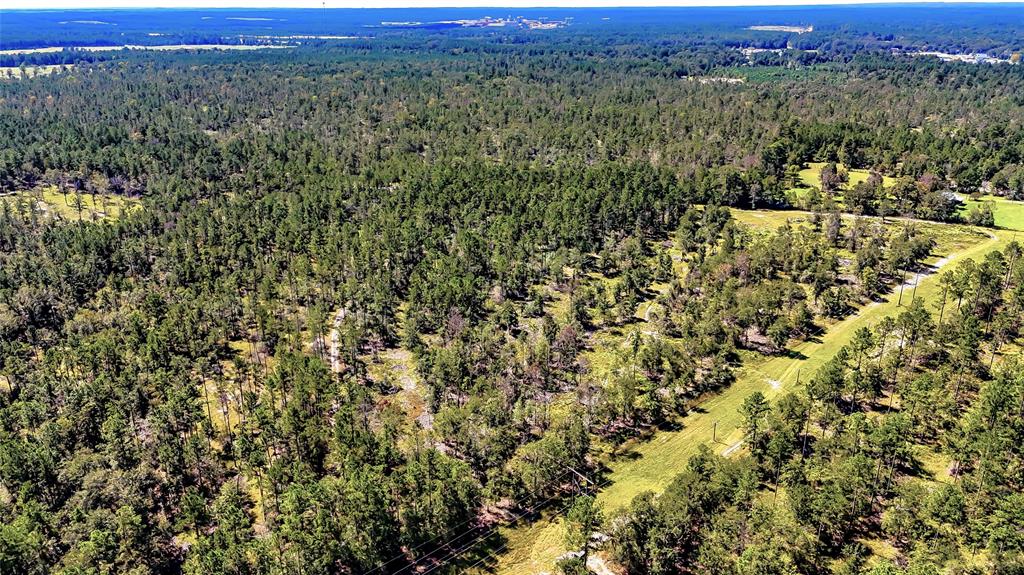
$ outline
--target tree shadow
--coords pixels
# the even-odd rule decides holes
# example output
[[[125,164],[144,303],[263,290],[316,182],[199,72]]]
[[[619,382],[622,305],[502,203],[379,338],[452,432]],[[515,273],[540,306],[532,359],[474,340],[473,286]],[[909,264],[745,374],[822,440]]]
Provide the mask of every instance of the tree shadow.
[[[425,568],[426,572],[454,573],[481,572],[493,573],[497,567],[500,552],[507,547],[509,540],[499,529],[490,527],[481,527],[469,531],[456,539],[448,541],[443,545],[426,549],[413,560],[397,563],[380,573],[389,573],[422,572]],[[540,514],[535,512],[524,516],[506,524],[510,527],[535,520]]]
[[[656,423],[655,427],[660,431],[678,431],[684,428],[683,424],[679,421],[675,419],[668,419]]]
[[[907,460],[897,467],[907,475],[923,479],[933,480],[931,472],[926,469],[922,461],[916,456],[916,455],[910,454]]]
[[[779,354],[780,355],[788,359],[795,360],[804,360],[808,359],[808,356],[802,352],[788,348]]]

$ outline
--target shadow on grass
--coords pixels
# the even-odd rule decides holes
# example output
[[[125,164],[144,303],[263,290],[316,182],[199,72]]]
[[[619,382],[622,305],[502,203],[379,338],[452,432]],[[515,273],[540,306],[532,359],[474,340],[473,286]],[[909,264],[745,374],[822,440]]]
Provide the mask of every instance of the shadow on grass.
[[[657,423],[656,428],[660,431],[677,431],[682,430],[684,426],[680,421],[676,420],[668,420]]]
[[[930,471],[925,467],[923,462],[915,455],[908,455],[908,461],[904,461],[899,467],[904,474],[923,479],[931,480],[935,479]]]
[[[792,360],[804,360],[808,359],[808,356],[802,352],[787,348],[785,351],[780,354],[782,356]],[[820,338],[816,338],[819,342],[820,342]]]
[[[498,559],[509,543],[509,539],[498,529],[481,529],[472,531],[459,539],[423,555],[417,560],[401,565],[395,565],[391,573],[407,572],[414,573],[424,569],[428,572],[441,574],[472,573],[494,573],[497,566]],[[510,527],[534,521],[539,514],[532,514],[507,525]]]
[[[504,549],[502,545],[488,543],[489,555],[478,558],[473,554],[467,555],[465,560],[461,560],[453,564],[440,567],[437,571],[431,571],[429,572],[445,575],[455,575],[461,573],[469,573],[473,574],[484,573],[496,573],[498,558]]]
[[[637,451],[639,447],[649,441],[657,432],[666,431],[681,431],[685,426],[681,420],[673,417],[643,428],[638,431],[635,430],[631,433],[621,433],[616,436],[609,437],[614,446],[610,456],[613,461],[631,461],[641,458],[641,454]]]

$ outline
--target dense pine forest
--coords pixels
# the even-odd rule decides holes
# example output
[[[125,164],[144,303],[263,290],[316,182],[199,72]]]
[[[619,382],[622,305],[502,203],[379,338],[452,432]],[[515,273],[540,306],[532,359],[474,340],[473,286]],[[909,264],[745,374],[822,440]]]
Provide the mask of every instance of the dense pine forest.
[[[881,20],[813,35],[694,25],[692,32],[644,28],[474,31],[406,31],[271,50],[3,53],[0,74],[0,573],[16,575],[539,573],[646,575],[691,574],[1012,574],[1024,569],[1024,69],[1012,56],[1024,31],[1009,18],[964,32],[961,48],[1001,50],[1004,64],[949,62],[893,50]],[[952,48],[948,31],[900,29],[909,44]]]

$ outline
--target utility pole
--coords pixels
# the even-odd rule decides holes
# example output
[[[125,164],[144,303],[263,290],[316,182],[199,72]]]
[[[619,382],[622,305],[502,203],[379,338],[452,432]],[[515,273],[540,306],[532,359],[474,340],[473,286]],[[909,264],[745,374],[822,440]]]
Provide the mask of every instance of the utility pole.
[[[775,483],[773,496],[772,503],[773,509],[775,509],[778,492],[779,486],[779,482],[781,471],[782,457],[781,459],[781,455],[777,460],[777,467],[775,477]]]
[[[575,469],[567,465],[562,465],[565,469],[573,474],[582,481],[585,486],[589,486],[592,485],[591,480],[581,473]],[[577,487],[577,494],[579,494],[580,489]],[[578,481],[575,482],[579,485]]]
[[[1009,283],[1012,273],[1016,257],[1016,252],[1012,252],[1010,260],[1008,266],[1007,273],[1003,288],[1004,290],[1008,289]],[[1016,233],[1014,233],[1011,239],[1011,243],[1014,243],[1016,240]]]
[[[902,298],[903,293],[906,281],[906,269],[902,269],[903,273],[902,275],[899,296],[897,306],[899,307],[901,306]]]

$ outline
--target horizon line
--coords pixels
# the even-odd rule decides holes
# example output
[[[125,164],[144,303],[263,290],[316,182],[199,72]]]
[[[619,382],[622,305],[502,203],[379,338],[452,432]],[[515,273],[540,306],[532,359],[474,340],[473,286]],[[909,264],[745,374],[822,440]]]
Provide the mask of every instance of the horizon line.
[[[45,0],[25,1],[14,0],[14,6],[5,7],[2,11],[36,12],[51,11],[128,10],[163,10],[184,9],[205,10],[272,9],[277,10],[302,9],[333,10],[419,9],[545,9],[608,9],[679,8],[800,8],[843,6],[862,6],[869,7],[919,5],[953,6],[958,5],[1024,5],[1024,0],[782,0],[679,0],[630,2],[626,0],[565,0],[551,4],[538,4],[536,0],[517,1],[512,0],[504,4],[473,0],[452,0],[439,2],[407,0],[393,3],[389,0],[371,0],[339,6],[329,6],[327,1],[310,0],[294,3],[278,3],[282,0],[242,0],[238,2],[212,2],[201,0],[139,2],[132,0],[119,1],[102,0],[94,5],[82,1],[66,3],[59,0],[49,7]]]

